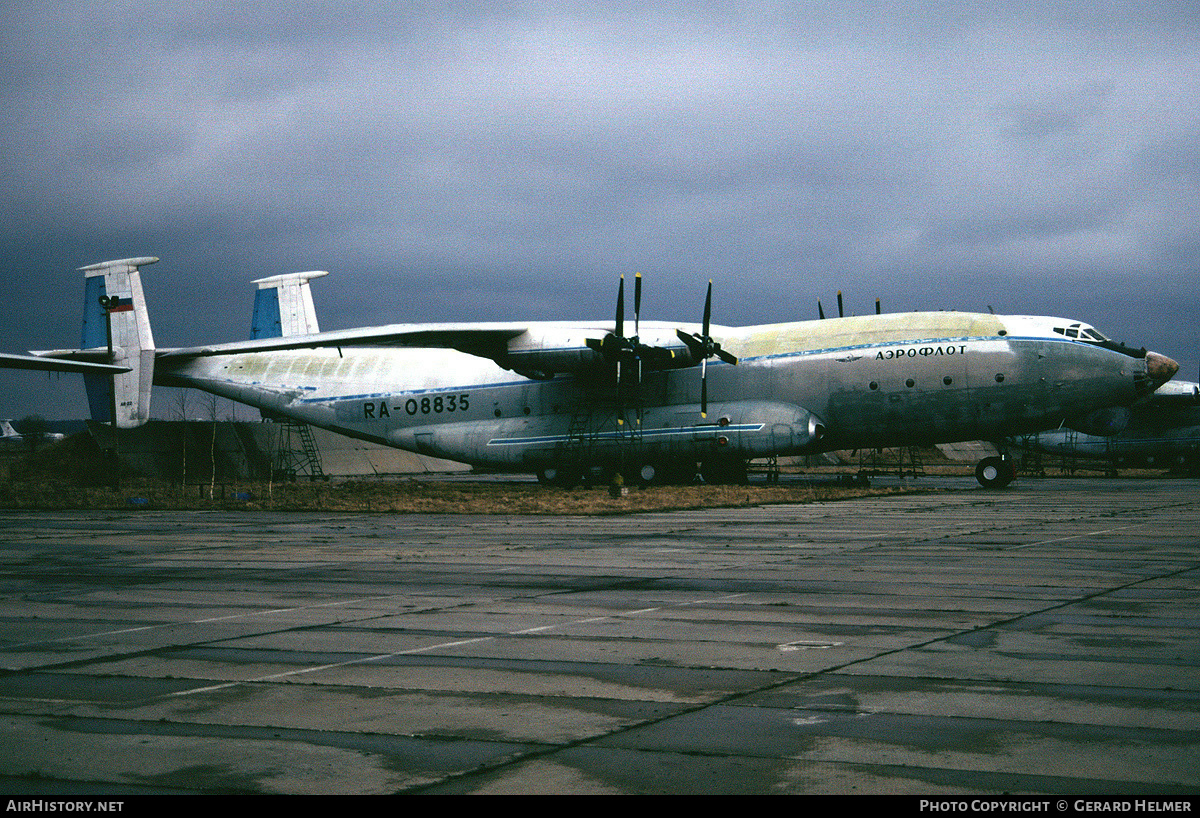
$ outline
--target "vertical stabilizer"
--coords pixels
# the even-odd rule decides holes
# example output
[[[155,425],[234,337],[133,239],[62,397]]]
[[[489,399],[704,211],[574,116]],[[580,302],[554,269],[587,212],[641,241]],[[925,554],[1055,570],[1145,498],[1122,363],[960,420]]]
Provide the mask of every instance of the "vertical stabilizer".
[[[86,374],[85,381],[93,420],[110,423],[114,421],[117,428],[133,428],[149,420],[155,349],[141,284],[139,267],[158,262],[157,258],[141,257],[104,262],[80,268],[85,274],[85,295],[82,349],[105,349],[109,348],[111,327],[111,363],[127,367],[130,371],[111,376]]]
[[[295,336],[319,333],[319,328],[309,283],[311,279],[327,275],[327,271],[308,271],[274,276],[253,281],[257,286],[251,332],[251,339]]]

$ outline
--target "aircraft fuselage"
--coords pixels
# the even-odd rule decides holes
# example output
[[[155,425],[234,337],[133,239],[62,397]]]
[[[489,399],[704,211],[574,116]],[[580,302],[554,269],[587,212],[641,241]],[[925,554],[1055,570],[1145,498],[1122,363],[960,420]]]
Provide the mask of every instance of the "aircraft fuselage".
[[[1147,388],[1147,360],[1128,352],[1055,335],[1032,319],[967,313],[939,312],[857,317],[740,328],[712,327],[712,335],[740,359],[737,365],[708,361],[708,417],[701,417],[697,367],[650,371],[618,390],[601,369],[531,379],[487,359],[449,349],[391,348],[335,348],[255,352],[160,361],[154,380],[169,385],[192,386],[346,435],[471,464],[530,470],[571,459],[608,463],[635,451],[643,458],[750,457],[999,438],[1056,427],[1098,407],[1126,405]],[[556,325],[548,325],[543,338],[511,344],[515,361],[523,351],[573,355],[576,347],[555,337]],[[669,347],[676,324],[644,324],[642,341]],[[576,324],[575,335],[596,331]]]

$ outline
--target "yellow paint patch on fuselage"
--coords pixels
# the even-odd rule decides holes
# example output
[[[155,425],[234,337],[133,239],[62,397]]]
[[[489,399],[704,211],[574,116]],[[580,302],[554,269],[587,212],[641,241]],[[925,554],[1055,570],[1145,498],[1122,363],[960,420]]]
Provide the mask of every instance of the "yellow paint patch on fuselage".
[[[991,314],[947,312],[914,312],[850,317],[749,327],[733,330],[722,342],[723,346],[735,355],[746,358],[875,344],[898,343],[920,340],[977,337],[997,337],[1005,327],[1000,319]]]

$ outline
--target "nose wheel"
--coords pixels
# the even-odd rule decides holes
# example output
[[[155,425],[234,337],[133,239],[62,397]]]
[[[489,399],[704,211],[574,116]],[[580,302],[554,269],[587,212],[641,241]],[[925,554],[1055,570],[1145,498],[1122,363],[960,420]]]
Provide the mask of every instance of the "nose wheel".
[[[986,457],[978,463],[975,473],[977,480],[983,488],[1005,488],[1016,478],[1016,463],[1011,458],[997,457]]]

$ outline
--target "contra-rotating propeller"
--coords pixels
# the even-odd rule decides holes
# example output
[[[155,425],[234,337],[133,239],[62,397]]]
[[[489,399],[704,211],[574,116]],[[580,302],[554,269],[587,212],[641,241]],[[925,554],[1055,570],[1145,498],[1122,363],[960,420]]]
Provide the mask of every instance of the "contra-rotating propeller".
[[[710,328],[712,293],[712,282],[710,278],[706,298],[701,333],[688,334],[681,330],[676,330],[677,336],[687,347],[693,359],[698,360],[701,366],[701,417],[707,417],[707,360],[714,356],[727,363],[735,365],[739,362],[734,355],[722,349],[719,343],[713,340],[710,334]]]
[[[688,356],[679,355],[672,349],[644,344],[640,340],[641,273],[635,276],[634,309],[634,335],[625,337],[625,283],[623,274],[619,284],[614,329],[601,339],[590,338],[585,340],[586,346],[601,354],[602,358],[615,369],[618,406],[618,426],[624,423],[624,398],[626,390],[631,384],[635,389],[640,386],[644,366],[653,371],[692,366],[699,362],[701,369],[701,415],[707,416],[707,359],[714,357],[735,366],[738,362],[737,357],[722,349],[710,334],[712,303],[712,280],[708,285],[701,332],[689,334],[680,329],[675,332],[688,350]]]
[[[635,275],[634,312],[634,335],[628,338],[624,334],[625,292],[625,276],[620,277],[616,309],[614,331],[608,333],[601,339],[588,338],[584,341],[588,347],[600,353],[604,360],[615,368],[618,406],[617,425],[624,425],[624,389],[631,377],[629,372],[633,372],[632,379],[637,386],[641,383],[642,360],[662,350],[642,344],[639,340],[640,313],[642,282],[641,273]]]

